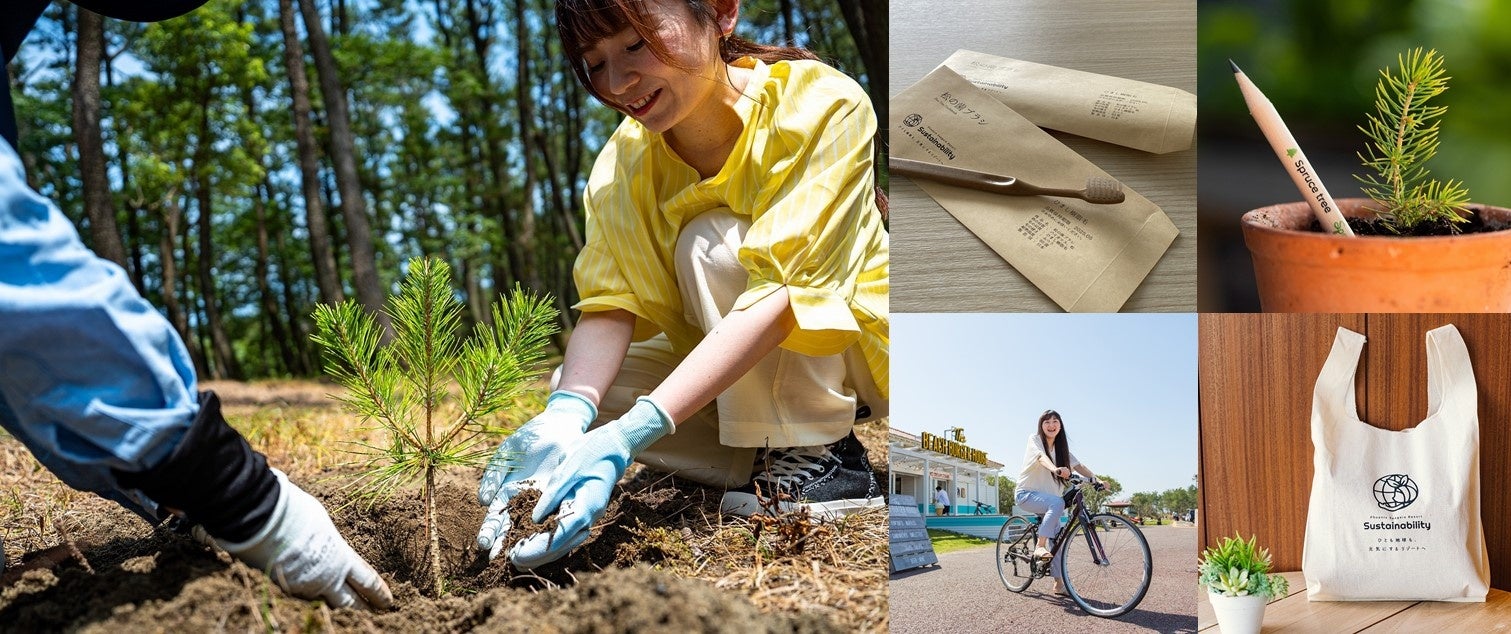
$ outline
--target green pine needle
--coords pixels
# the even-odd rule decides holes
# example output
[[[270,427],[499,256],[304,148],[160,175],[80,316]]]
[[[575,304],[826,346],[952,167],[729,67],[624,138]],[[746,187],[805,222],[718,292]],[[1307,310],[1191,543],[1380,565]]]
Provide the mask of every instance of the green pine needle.
[[[1438,119],[1447,111],[1446,106],[1429,106],[1429,101],[1447,90],[1449,77],[1445,75],[1442,57],[1434,50],[1416,48],[1398,56],[1397,74],[1385,68],[1376,89],[1376,113],[1367,115],[1368,125],[1359,127],[1371,140],[1365,152],[1358,155],[1363,165],[1375,173],[1355,176],[1364,191],[1378,206],[1378,216],[1386,228],[1395,233],[1402,233],[1423,222],[1446,221],[1451,226],[1469,220],[1464,211],[1469,201],[1469,193],[1460,181],[1442,182],[1430,179],[1426,163],[1438,152]]]
[[[353,301],[317,306],[314,316],[318,332],[311,338],[323,349],[326,373],[347,389],[347,394],[336,397],[348,411],[382,431],[387,444],[351,443],[358,471],[353,478],[354,498],[372,503],[441,468],[482,466],[493,455],[488,441],[501,430],[490,422],[493,416],[511,404],[542,371],[546,350],[555,331],[557,314],[550,298],[527,292],[518,286],[494,304],[490,325],[479,324],[469,340],[458,338],[463,308],[451,286],[451,268],[443,261],[427,258],[410,260],[406,277],[384,307],[393,324],[393,337],[385,346],[378,321]]]

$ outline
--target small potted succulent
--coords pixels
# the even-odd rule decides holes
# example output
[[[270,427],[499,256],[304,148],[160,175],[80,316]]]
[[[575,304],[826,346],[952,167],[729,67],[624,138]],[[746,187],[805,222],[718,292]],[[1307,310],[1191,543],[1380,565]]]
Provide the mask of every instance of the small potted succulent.
[[[1447,109],[1431,102],[1449,87],[1441,55],[1418,48],[1398,56],[1398,69],[1383,69],[1376,90],[1376,111],[1360,129],[1369,137],[1369,147],[1358,155],[1368,173],[1355,176],[1368,198],[1338,199],[1338,205],[1357,237],[1346,237],[1318,226],[1306,201],[1255,209],[1244,215],[1242,229],[1253,260],[1263,309],[1284,312],[1511,312],[1511,230],[1511,210],[1471,203],[1464,183],[1432,179],[1426,165],[1438,149],[1439,119]]]
[[[1198,583],[1208,589],[1210,601],[1222,632],[1226,634],[1251,634],[1260,632],[1265,607],[1270,600],[1285,596],[1289,591],[1287,579],[1277,574],[1269,574],[1271,560],[1268,550],[1257,547],[1255,536],[1246,541],[1236,535],[1208,549],[1201,555]]]

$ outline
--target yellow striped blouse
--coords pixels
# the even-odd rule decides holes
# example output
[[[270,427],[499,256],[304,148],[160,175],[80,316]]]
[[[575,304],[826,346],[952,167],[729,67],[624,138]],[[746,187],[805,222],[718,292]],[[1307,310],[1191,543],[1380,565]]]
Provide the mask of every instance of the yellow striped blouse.
[[[888,395],[889,285],[888,236],[875,204],[872,165],[876,120],[869,98],[856,82],[831,67],[812,61],[782,61],[770,65],[748,58],[735,62],[754,71],[736,108],[745,125],[727,162],[717,174],[705,180],[668,147],[661,136],[626,117],[597,158],[586,189],[586,245],[575,263],[574,276],[581,300],[575,307],[586,312],[620,309],[636,314],[635,341],[665,332],[674,348],[685,355],[701,340],[702,332],[684,319],[672,256],[682,224],[705,211],[726,206],[752,223],[737,257],[751,275],[734,308],[746,308],[785,285],[797,325],[782,347],[813,356],[836,354],[858,344],[881,394]]]

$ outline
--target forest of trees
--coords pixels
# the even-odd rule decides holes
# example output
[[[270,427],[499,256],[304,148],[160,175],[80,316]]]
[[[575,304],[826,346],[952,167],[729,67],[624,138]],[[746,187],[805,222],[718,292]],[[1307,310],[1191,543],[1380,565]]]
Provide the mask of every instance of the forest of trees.
[[[420,254],[445,258],[457,273],[470,325],[484,319],[497,291],[518,284],[553,295],[570,330],[571,265],[583,243],[582,186],[595,154],[622,116],[592,100],[577,84],[561,52],[550,0],[213,0],[186,17],[148,26],[109,20],[62,2],[52,4],[9,68],[21,137],[19,149],[31,184],[75,221],[86,244],[125,269],[136,287],[182,334],[202,378],[228,379],[314,375],[319,362],[309,338],[314,304],[351,298],[376,309],[402,275],[401,263]],[[886,119],[886,0],[751,0],[743,3],[738,33],[756,41],[806,46],[868,87],[881,121]]]

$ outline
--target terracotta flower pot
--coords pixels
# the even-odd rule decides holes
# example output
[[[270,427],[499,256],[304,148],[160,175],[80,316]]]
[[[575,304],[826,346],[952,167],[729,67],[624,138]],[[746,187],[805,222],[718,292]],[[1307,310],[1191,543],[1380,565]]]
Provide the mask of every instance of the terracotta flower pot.
[[[1346,237],[1307,230],[1314,217],[1305,201],[1266,207],[1246,212],[1241,220],[1245,240],[1252,257],[1263,310],[1271,312],[1511,312],[1511,230],[1449,236],[1417,237]],[[1338,208],[1347,217],[1373,217],[1364,207],[1369,199],[1338,199]],[[1472,205],[1487,223],[1511,223],[1511,209]]]

